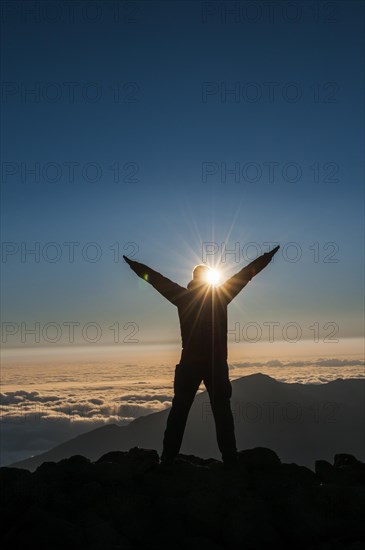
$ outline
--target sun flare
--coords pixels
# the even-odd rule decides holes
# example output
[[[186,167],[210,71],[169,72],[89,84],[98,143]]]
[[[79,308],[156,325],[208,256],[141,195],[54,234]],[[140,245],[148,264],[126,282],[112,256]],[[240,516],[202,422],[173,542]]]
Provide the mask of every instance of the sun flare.
[[[207,270],[207,280],[210,284],[215,285],[217,285],[220,280],[220,274],[218,270],[212,268],[209,268],[208,272]]]

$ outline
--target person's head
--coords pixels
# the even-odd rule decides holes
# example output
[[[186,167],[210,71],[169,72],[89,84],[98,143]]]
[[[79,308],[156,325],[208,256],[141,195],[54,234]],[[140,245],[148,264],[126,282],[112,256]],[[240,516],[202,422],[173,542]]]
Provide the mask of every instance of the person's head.
[[[194,282],[198,283],[207,283],[207,276],[209,271],[209,267],[208,266],[203,264],[199,264],[194,267],[192,274],[192,278]]]

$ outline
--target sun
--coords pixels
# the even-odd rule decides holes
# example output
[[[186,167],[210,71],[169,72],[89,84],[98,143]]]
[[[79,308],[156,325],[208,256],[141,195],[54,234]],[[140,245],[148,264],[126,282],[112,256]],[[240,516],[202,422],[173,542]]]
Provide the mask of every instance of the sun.
[[[206,277],[208,282],[212,285],[217,285],[220,279],[220,273],[218,270],[211,268],[208,269]]]

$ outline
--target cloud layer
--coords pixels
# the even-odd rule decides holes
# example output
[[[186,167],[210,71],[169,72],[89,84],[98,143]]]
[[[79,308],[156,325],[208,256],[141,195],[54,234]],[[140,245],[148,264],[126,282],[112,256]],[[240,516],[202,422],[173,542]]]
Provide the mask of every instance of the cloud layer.
[[[125,365],[123,369],[118,365],[113,368],[108,365],[91,368],[75,364],[69,371],[49,368],[48,365],[5,370],[5,383],[0,397],[2,438],[1,465],[10,463],[44,451],[58,444],[82,433],[109,423],[126,424],[138,417],[165,409],[170,406],[173,393],[173,367],[146,367],[136,371],[136,365]],[[232,380],[259,371],[281,381],[307,383],[323,383],[338,378],[357,378],[364,377],[364,361],[350,358],[318,358],[307,361],[280,360],[235,362],[230,365],[230,375]]]

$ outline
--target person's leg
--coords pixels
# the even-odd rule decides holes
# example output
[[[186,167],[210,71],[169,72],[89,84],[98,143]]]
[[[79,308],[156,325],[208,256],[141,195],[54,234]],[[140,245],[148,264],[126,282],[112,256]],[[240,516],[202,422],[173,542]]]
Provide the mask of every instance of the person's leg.
[[[189,411],[201,381],[201,376],[196,368],[195,369],[189,365],[182,364],[178,364],[175,369],[174,386],[174,396],[172,402],[172,406],[167,421],[163,442],[163,449],[161,457],[161,462],[167,462],[172,461],[179,452],[181,446]]]
[[[228,365],[212,365],[207,369],[204,378],[204,383],[208,392],[215,422],[217,439],[218,446],[222,455],[223,462],[227,464],[235,463],[237,460],[237,451],[234,427],[234,421],[230,401],[232,393],[232,387],[229,378]]]

